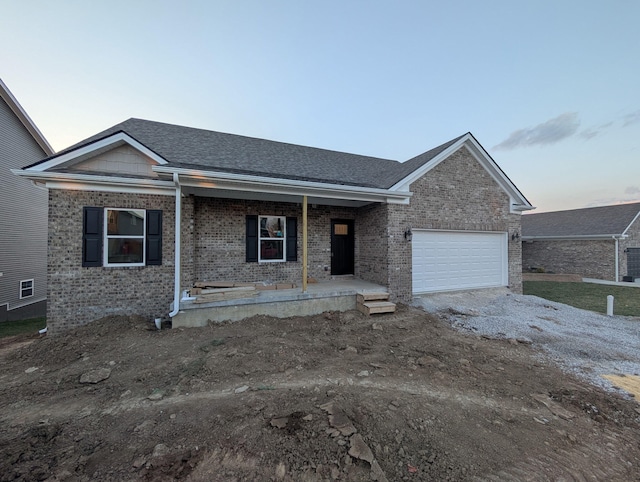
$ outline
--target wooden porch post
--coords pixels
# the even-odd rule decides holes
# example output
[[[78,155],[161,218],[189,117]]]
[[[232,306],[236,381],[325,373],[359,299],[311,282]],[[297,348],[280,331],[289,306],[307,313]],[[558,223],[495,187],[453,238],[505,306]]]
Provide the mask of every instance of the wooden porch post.
[[[306,195],[303,196],[302,211],[302,221],[303,225],[302,238],[302,249],[303,257],[302,276],[302,291],[304,294],[307,290],[307,281],[308,277],[307,268],[307,261],[308,257],[307,248],[307,197]]]

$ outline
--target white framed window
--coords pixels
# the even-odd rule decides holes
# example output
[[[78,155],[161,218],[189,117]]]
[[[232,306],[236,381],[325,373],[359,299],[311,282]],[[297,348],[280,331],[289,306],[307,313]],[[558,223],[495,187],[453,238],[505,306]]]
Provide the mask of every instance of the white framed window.
[[[30,279],[28,280],[24,280],[20,281],[20,299],[26,298],[30,297],[34,295],[34,279]]]
[[[285,244],[286,234],[286,216],[259,216],[258,243],[258,262],[286,262],[286,248]]]
[[[104,253],[103,266],[145,266],[145,229],[146,225],[145,220],[146,210],[105,208],[104,217]]]

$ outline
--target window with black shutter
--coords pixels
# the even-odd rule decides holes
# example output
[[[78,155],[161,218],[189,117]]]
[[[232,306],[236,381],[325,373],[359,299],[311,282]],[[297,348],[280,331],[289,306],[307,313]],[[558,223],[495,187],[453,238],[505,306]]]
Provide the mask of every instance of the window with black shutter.
[[[297,217],[255,215],[246,215],[246,262],[274,262],[297,261]]]
[[[146,227],[146,265],[162,265],[162,210],[147,210],[146,215],[147,226]]]
[[[87,267],[91,267],[102,266],[103,252],[102,248],[103,236],[103,208],[95,207],[83,207],[83,237],[82,266]]]
[[[127,209],[115,208],[83,207],[83,237],[82,266],[90,267],[105,266],[113,267],[127,266],[162,265],[162,210]]]

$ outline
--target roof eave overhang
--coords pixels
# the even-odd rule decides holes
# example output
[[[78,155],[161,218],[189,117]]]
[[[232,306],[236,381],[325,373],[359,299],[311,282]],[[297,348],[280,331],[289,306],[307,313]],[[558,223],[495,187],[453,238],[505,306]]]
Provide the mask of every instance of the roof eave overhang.
[[[40,172],[21,169],[12,169],[11,173],[30,180],[49,189],[80,190],[87,190],[109,192],[118,192],[171,195],[175,195],[175,185],[173,181],[138,178],[126,178],[122,177],[72,173],[46,172]]]
[[[577,235],[555,236],[530,236],[524,235],[520,238],[524,241],[545,241],[580,240],[582,241],[587,240],[601,240],[622,239],[626,239],[628,236],[624,234],[602,234],[598,235]]]
[[[364,202],[368,203],[375,202],[394,204],[408,204],[412,193],[407,191],[398,192],[382,189],[295,180],[209,171],[163,166],[155,166],[151,169],[159,174],[178,174],[181,186],[206,189],[215,197],[216,190],[234,191],[296,196],[308,196],[316,198]]]
[[[4,100],[32,137],[44,152],[47,156],[51,156],[55,152],[44,136],[8,88],[0,78],[0,97]]]
[[[411,184],[438,165],[462,147],[466,146],[471,153],[501,187],[510,196],[510,212],[517,213],[535,209],[502,170],[475,138],[471,133],[467,133],[456,142],[407,176],[389,188],[392,191],[408,191]]]

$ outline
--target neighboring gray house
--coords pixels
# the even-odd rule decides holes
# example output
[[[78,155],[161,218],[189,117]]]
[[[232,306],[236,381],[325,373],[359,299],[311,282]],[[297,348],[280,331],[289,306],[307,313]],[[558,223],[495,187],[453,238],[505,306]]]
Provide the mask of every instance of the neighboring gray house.
[[[0,78],[0,321],[15,320],[32,317],[43,316],[46,310],[47,248],[47,190],[41,187],[37,187],[30,181],[12,175],[10,170],[53,154],[55,152]]]
[[[640,203],[632,203],[553,212],[522,215],[523,263],[524,270],[543,270],[547,272],[570,274],[578,274],[584,277],[618,281],[632,281],[640,276]]]
[[[409,301],[415,293],[503,286],[521,292],[522,271],[519,235],[521,213],[533,207],[469,132],[403,163],[394,161],[136,119],[130,119],[48,158],[13,173],[44,184],[49,190],[48,328],[50,334],[112,314],[136,314],[173,319],[173,326],[184,326],[183,314],[190,302],[181,294],[199,280],[248,282],[283,281],[307,283],[305,274],[320,282],[347,275],[376,284],[389,292],[392,300]]]

